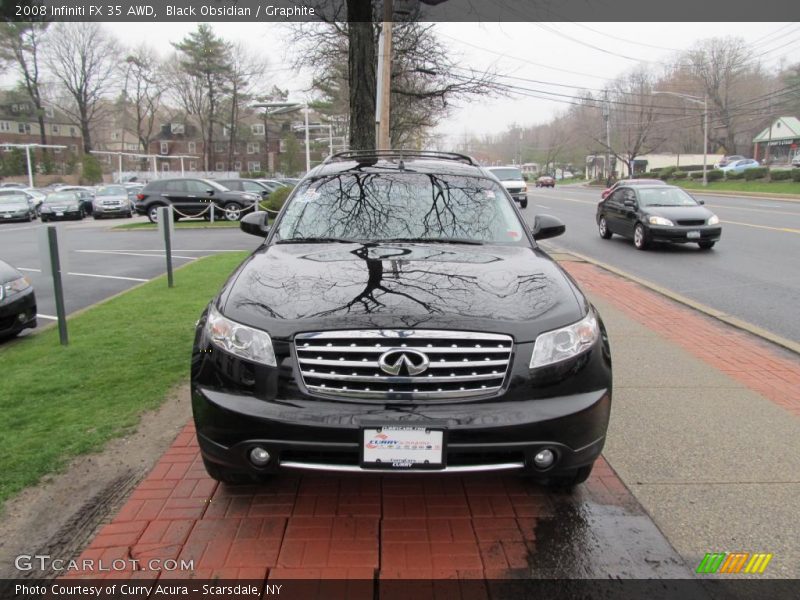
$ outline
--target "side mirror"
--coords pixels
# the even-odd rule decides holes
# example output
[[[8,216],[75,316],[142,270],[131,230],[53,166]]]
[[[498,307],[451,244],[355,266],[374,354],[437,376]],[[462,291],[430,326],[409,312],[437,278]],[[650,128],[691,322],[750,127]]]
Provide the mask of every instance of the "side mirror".
[[[532,232],[535,240],[539,240],[556,237],[561,235],[565,232],[566,228],[563,222],[558,218],[545,214],[535,216],[534,224]]]
[[[209,196],[213,196],[214,194],[214,189],[210,188],[206,190],[206,194]]]
[[[632,208],[636,208],[636,200],[627,199],[623,201],[624,206]]]
[[[270,227],[268,223],[268,213],[265,211],[256,211],[248,214],[240,219],[240,228],[243,232],[261,237],[265,237],[269,233]]]
[[[696,201],[697,201],[699,205],[704,205],[705,203],[705,201],[701,199],[696,199]]]

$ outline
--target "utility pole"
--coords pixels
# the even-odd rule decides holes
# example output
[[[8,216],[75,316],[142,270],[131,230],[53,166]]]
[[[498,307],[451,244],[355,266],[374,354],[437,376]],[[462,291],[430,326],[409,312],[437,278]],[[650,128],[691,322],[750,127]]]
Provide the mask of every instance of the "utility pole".
[[[708,142],[708,119],[707,98],[707,94],[704,94],[703,101],[704,123],[704,145],[703,168],[703,175],[702,184],[704,187],[708,185],[707,170]]]
[[[384,0],[384,19],[379,40],[378,75],[376,110],[377,132],[376,146],[378,150],[391,150],[390,135],[390,104],[391,82],[392,36],[393,0]]]
[[[610,133],[610,108],[608,98],[608,92],[606,89],[605,94],[605,99],[603,112],[603,116],[605,120],[606,134],[606,151],[604,169],[606,172],[606,181],[608,184],[611,176],[610,165],[611,156]]]

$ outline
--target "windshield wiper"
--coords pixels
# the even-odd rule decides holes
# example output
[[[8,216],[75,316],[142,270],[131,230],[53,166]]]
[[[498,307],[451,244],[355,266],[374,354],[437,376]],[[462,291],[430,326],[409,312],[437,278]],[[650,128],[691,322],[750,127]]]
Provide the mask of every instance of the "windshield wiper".
[[[483,245],[483,242],[466,238],[410,238],[393,238],[376,240],[372,240],[377,243],[396,243],[400,242],[421,243],[432,243],[455,244],[478,245]]]
[[[353,240],[331,237],[298,237],[296,238],[290,238],[278,240],[276,243],[280,244],[299,243],[357,243]]]

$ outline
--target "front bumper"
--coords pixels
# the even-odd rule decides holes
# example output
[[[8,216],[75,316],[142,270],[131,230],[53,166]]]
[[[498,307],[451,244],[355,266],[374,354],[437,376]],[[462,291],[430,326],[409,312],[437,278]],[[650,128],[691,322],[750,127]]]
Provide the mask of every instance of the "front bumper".
[[[715,242],[721,238],[721,227],[704,225],[702,226],[673,226],[669,227],[649,226],[649,234],[651,241],[656,242],[679,243]],[[690,235],[696,233],[700,235]]]
[[[93,215],[98,216],[118,216],[127,215],[129,212],[133,212],[132,207],[124,205],[116,206],[97,206],[96,204],[93,208]]]
[[[7,214],[3,213],[5,214],[0,215],[0,223],[5,222],[12,222],[29,221],[33,216],[29,213],[19,214],[15,213],[11,214]]]
[[[213,390],[193,384],[192,399],[199,444],[205,459],[238,471],[271,472],[283,468],[374,472],[360,467],[361,431],[364,426],[384,425],[421,426],[446,429],[445,469],[424,472],[459,471],[486,471],[506,469],[532,469],[532,457],[546,447],[555,452],[557,459],[548,472],[558,472],[590,464],[598,457],[603,447],[610,412],[611,390],[519,402],[490,402],[403,407],[375,406],[367,410],[363,404],[316,400],[292,400],[268,402],[249,396]],[[248,453],[255,445],[268,449],[273,459],[265,469],[255,469],[248,460]],[[392,472],[407,472],[415,469],[403,469]]]
[[[33,288],[31,287],[26,290],[3,299],[0,303],[0,338],[14,335],[27,328],[33,328],[37,326],[37,310],[35,294]]]
[[[77,219],[81,219],[81,213],[80,209],[74,209],[76,210],[63,211],[59,213],[53,212],[45,212],[40,215],[47,220]]]

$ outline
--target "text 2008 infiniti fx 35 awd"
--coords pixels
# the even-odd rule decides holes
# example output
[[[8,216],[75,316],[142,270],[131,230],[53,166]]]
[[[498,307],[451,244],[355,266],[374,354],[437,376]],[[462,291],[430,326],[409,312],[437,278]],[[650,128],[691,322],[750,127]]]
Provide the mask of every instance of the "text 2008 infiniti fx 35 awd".
[[[192,397],[197,436],[209,475],[227,483],[249,481],[284,468],[334,471],[447,472],[517,470],[565,487],[585,481],[603,446],[609,419],[612,380],[609,344],[600,316],[568,275],[537,247],[536,240],[562,234],[565,228],[556,218],[540,215],[530,232],[504,188],[469,157],[440,153],[349,152],[334,156],[311,172],[296,188],[271,228],[264,212],[251,213],[242,220],[241,229],[265,238],[263,244],[235,271],[198,321],[192,361]]]

